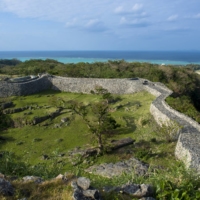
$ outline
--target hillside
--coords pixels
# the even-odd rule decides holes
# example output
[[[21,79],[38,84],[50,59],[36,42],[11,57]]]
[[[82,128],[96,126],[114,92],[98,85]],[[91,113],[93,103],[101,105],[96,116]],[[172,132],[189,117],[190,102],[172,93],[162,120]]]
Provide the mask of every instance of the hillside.
[[[173,91],[173,94],[167,100],[168,104],[178,111],[182,112],[191,117],[200,123],[200,76],[194,71],[199,69],[199,65],[177,66],[172,66],[170,65],[162,66],[155,64],[134,62],[132,63],[125,62],[124,60],[116,61],[109,61],[105,63],[98,62],[94,63],[89,63],[65,64],[58,62],[54,60],[46,59],[48,60],[31,60],[22,62],[15,66],[5,66],[0,68],[0,74],[15,75],[19,75],[19,76],[32,74],[36,75],[40,73],[48,72],[49,74],[62,76],[73,77],[100,78],[131,78],[136,77],[145,78],[151,81],[155,82],[159,82],[163,83]]]
[[[174,152],[176,142],[170,137],[169,128],[165,126],[159,127],[152,118],[149,112],[149,106],[155,98],[146,92],[139,92],[134,94],[118,95],[112,95],[108,93],[102,88],[96,88],[89,94],[77,94],[48,90],[37,94],[15,97],[0,98],[3,106],[7,102],[11,102],[8,107],[4,106],[0,114],[1,142],[1,163],[0,172],[21,177],[25,175],[34,175],[41,176],[45,179],[54,178],[60,173],[68,172],[67,178],[71,179],[74,175],[79,176],[85,176],[90,178],[94,186],[101,189],[105,186],[119,186],[131,181],[138,184],[149,183],[154,186],[154,196],[157,199],[171,199],[175,198],[186,199],[198,199],[200,195],[198,189],[200,186],[200,182],[198,178],[194,178],[193,172],[187,171],[183,165],[175,159]],[[115,122],[121,126],[115,128],[109,136],[104,138],[105,152],[101,155],[85,157],[81,156],[85,149],[93,147],[97,145],[95,138],[91,134],[91,121],[95,122],[97,110],[92,108],[98,108],[100,102],[105,101],[109,104],[108,114],[112,117],[110,122]],[[138,176],[132,170],[132,173],[125,173],[118,177],[107,178],[96,175],[90,174],[84,170],[88,170],[95,165],[104,166],[112,166],[115,164],[119,167],[124,162],[128,163],[135,158],[139,160],[145,162],[143,169],[148,166],[148,173],[144,170],[142,176]],[[179,88],[180,93],[176,92],[169,99],[174,103],[173,97],[183,100],[181,94],[189,95],[188,91],[193,91],[200,78],[189,69],[181,69],[170,66],[150,66],[148,63],[146,68],[153,71],[152,75],[146,72],[151,78],[160,78],[155,74],[159,74],[161,69],[166,76],[165,69],[172,69],[173,74],[178,74],[186,78],[186,82],[191,80],[191,88]],[[41,185],[42,190],[47,192],[39,192],[40,196],[44,195],[43,199],[56,195],[58,191],[55,189],[57,182],[51,181]],[[132,199],[131,196],[113,192],[109,193],[101,191],[103,195],[104,199]],[[117,149],[111,149],[111,145],[123,138],[129,138],[133,140],[128,146]],[[71,196],[72,190],[68,183],[58,182],[59,186],[61,193],[59,199],[70,198],[63,195],[65,191]],[[31,188],[27,190],[31,199],[37,199],[40,186],[29,185]],[[17,195],[21,198],[25,196],[22,190],[23,184],[18,180],[14,183],[17,190]],[[54,194],[48,191],[47,185],[53,188]],[[139,66],[138,70],[146,69],[144,66]],[[188,96],[184,98],[189,106]],[[174,129],[176,125],[172,123],[170,128]],[[184,84],[183,79],[176,79]],[[78,110],[73,108],[73,105],[77,106]],[[14,70],[19,70],[17,66]],[[191,187],[187,187],[190,182]],[[167,79],[169,84],[171,80]],[[19,197],[15,196],[14,199]]]

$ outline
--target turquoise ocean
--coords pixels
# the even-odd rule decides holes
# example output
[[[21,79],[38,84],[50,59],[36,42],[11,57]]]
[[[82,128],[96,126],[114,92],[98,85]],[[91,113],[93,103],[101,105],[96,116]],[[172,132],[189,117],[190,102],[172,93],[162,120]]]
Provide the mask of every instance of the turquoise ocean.
[[[200,51],[0,51],[0,59],[18,59],[22,61],[33,59],[43,59],[41,60],[49,59],[53,59],[63,63],[73,63],[86,62],[90,63],[97,62],[105,62],[109,60],[124,60],[128,62],[148,62],[158,64],[168,64],[179,65],[196,64],[200,64]]]

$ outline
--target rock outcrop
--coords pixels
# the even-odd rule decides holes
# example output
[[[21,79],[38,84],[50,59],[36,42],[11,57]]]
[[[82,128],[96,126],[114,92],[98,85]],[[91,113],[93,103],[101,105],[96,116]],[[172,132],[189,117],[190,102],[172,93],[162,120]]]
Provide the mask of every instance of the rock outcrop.
[[[143,176],[147,174],[148,170],[148,165],[134,158],[131,158],[131,159],[115,163],[106,163],[92,166],[85,170],[87,172],[92,174],[99,175],[104,177],[111,178],[115,176],[119,176],[123,174],[124,173],[132,173],[138,176]]]

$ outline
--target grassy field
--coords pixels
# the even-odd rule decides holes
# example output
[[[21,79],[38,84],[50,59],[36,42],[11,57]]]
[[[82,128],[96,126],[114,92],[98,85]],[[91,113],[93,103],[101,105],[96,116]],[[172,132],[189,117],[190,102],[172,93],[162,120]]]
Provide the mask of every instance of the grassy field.
[[[69,172],[76,176],[85,176],[91,179],[93,187],[101,188],[106,185],[118,186],[128,182],[152,184],[155,188],[156,194],[156,199],[196,199],[200,198],[200,193],[198,189],[200,185],[199,179],[194,177],[193,173],[186,171],[183,165],[175,159],[174,152],[176,142],[169,141],[166,128],[159,128],[150,114],[149,110],[151,102],[156,98],[147,92],[141,92],[128,95],[120,95],[119,101],[110,105],[110,113],[121,126],[108,140],[124,138],[130,137],[135,140],[134,144],[97,157],[91,157],[87,163],[81,163],[76,166],[72,165],[67,156],[60,156],[61,154],[66,155],[68,151],[78,147],[84,148],[90,146],[95,146],[94,140],[87,126],[79,116],[73,114],[70,110],[65,107],[65,101],[74,100],[88,104],[102,100],[101,95],[68,93],[48,90],[41,93],[28,96],[14,97],[7,99],[0,99],[1,102],[6,101],[13,101],[14,107],[9,109],[25,107],[29,109],[13,114],[9,114],[10,118],[14,121],[15,128],[10,128],[6,130],[2,131],[0,135],[7,139],[0,142],[0,152],[11,152],[2,158],[1,163],[5,162],[4,167],[0,166],[3,173],[9,170],[11,174],[15,175],[15,169],[26,175],[35,175],[50,178],[54,177],[60,173]],[[149,164],[152,170],[148,177],[136,177],[132,174],[124,174],[120,177],[108,179],[93,175],[88,174],[83,170],[91,165],[105,162],[110,163],[128,159],[131,157],[135,157]],[[38,199],[38,197],[45,199],[71,199],[71,189],[69,185],[52,181],[37,186],[18,182],[14,183],[17,192],[14,199],[22,198],[24,196],[20,192],[26,187],[31,196],[30,199]],[[64,107],[60,115],[52,119],[48,119],[36,125],[26,125],[36,117],[43,116],[53,112],[58,109],[58,105]],[[106,194],[102,192],[104,199],[111,200],[115,199],[124,200],[131,200],[133,198],[119,194]],[[47,155],[51,158],[48,160],[42,160],[42,155]],[[60,123],[63,118],[70,119],[65,123]],[[10,155],[15,155],[14,160]],[[52,188],[51,192],[48,187]],[[27,168],[26,166],[32,166]]]
[[[22,97],[12,97],[11,99],[15,105],[16,108],[28,106],[33,108],[14,114],[10,114],[11,118],[22,127],[15,128],[11,128],[0,133],[7,138],[7,142],[1,144],[0,149],[2,151],[9,151],[13,152],[22,159],[28,161],[33,164],[40,162],[40,159],[43,154],[49,155],[53,152],[58,151],[64,153],[76,147],[82,147],[87,144],[91,144],[91,136],[86,125],[85,125],[80,117],[76,116],[71,120],[69,124],[62,124],[58,129],[55,125],[60,123],[62,118],[67,117],[71,119],[72,113],[66,109],[62,111],[61,115],[52,120],[49,119],[41,123],[34,126],[26,125],[28,126],[23,126],[23,121],[29,121],[35,117],[33,116],[43,116],[56,110],[57,108],[52,105],[53,98],[55,100],[61,99],[65,101],[72,100],[76,100],[86,104],[99,101],[102,96],[89,94],[79,94],[67,93],[52,91],[46,91],[39,94]],[[113,135],[112,139],[117,139],[127,137],[131,137],[137,141],[144,139],[144,134],[148,135],[148,139],[154,135],[149,135],[149,127],[148,123],[149,117],[149,110],[150,104],[154,98],[153,96],[145,92],[129,95],[121,95],[121,100],[116,103],[111,105],[111,114],[121,126],[115,135]]]

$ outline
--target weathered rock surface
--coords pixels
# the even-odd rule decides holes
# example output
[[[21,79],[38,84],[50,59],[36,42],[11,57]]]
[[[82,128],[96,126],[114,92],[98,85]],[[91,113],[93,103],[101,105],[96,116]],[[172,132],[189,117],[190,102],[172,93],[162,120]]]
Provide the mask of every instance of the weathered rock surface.
[[[14,189],[10,182],[6,181],[4,178],[0,178],[0,194],[4,195],[5,196],[10,196],[14,195]]]
[[[112,163],[106,163],[92,166],[85,170],[87,172],[102,176],[104,177],[111,178],[115,176],[119,176],[123,174],[121,173],[133,173],[136,175],[140,176],[144,176],[148,171],[148,165],[134,158],[131,158],[131,159],[124,161],[118,162],[114,164]]]
[[[38,184],[43,182],[42,178],[41,177],[33,176],[26,176],[22,178],[24,182],[29,182],[30,181],[34,182]]]
[[[122,193],[127,194],[135,198],[142,198],[142,200],[154,200],[154,198],[152,196],[154,195],[154,191],[152,186],[144,184],[138,184],[128,183],[126,184],[121,186],[115,187],[105,187],[104,186],[103,191],[107,193],[114,192],[118,192]]]
[[[100,194],[98,190],[91,187],[90,184],[90,180],[84,177],[81,177],[76,180],[78,181],[74,181],[71,183],[72,189],[73,187],[74,192],[72,196],[72,199],[75,200],[101,200],[101,198]]]
[[[77,185],[83,189],[83,190],[87,190],[90,186],[90,180],[89,179],[84,177],[81,177],[77,179]]]
[[[144,184],[139,185],[137,184],[125,184],[127,185],[123,185],[121,188],[121,190],[122,192],[130,195],[137,198],[146,197],[152,196],[153,194],[153,190],[152,186]]]

